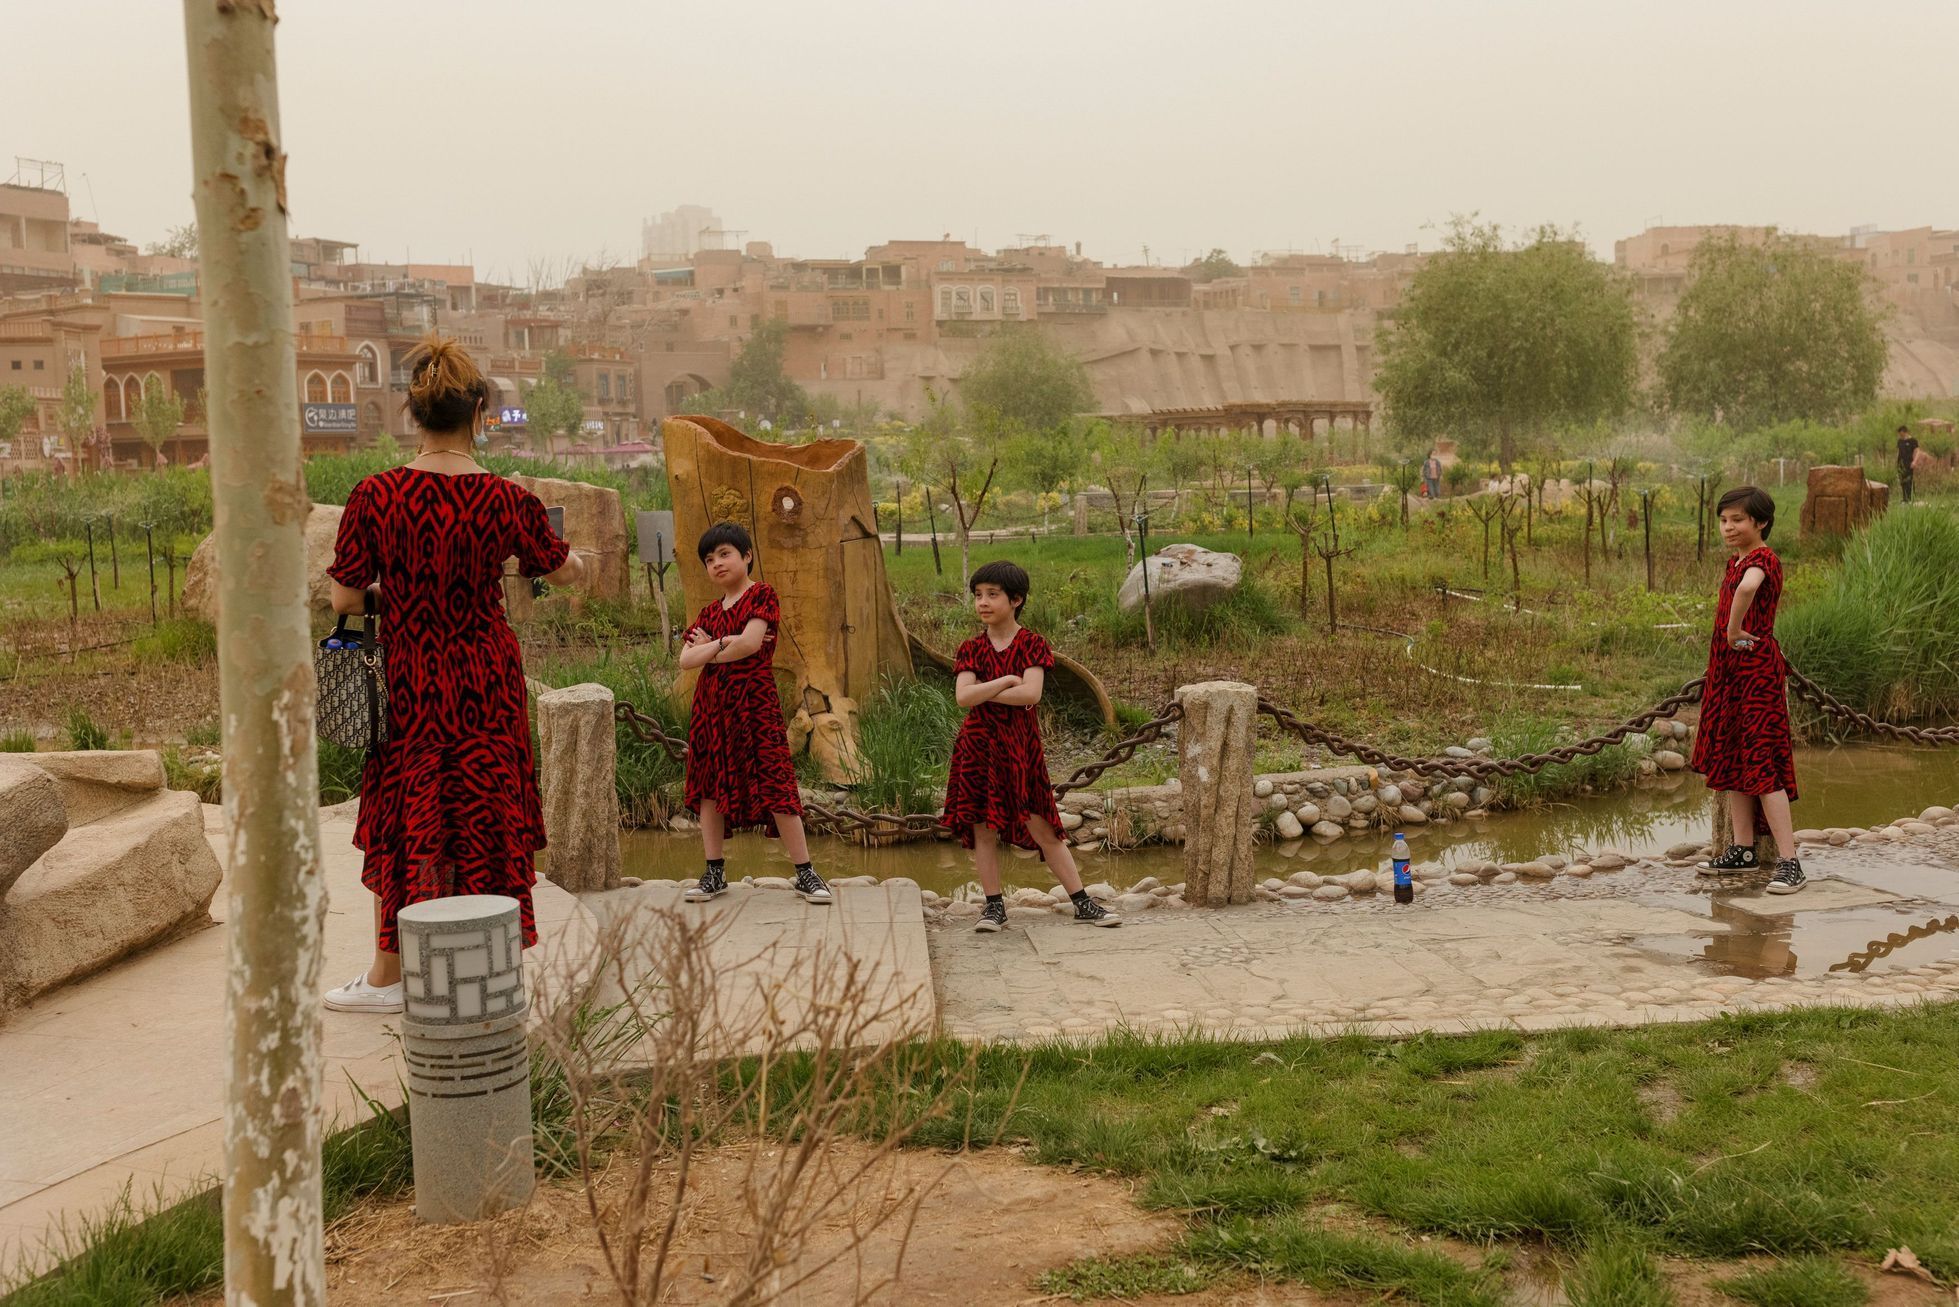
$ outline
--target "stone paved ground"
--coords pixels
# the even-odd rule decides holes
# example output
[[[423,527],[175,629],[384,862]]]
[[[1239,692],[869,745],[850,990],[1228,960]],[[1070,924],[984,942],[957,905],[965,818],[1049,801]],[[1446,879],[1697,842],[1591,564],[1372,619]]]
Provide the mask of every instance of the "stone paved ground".
[[[1376,892],[1329,902],[1307,897],[1222,910],[1156,907],[1131,915],[1120,930],[1085,929],[1054,910],[1016,906],[1008,932],[978,936],[964,907],[932,912],[931,946],[941,1021],[948,1033],[967,1038],[1020,1039],[1097,1034],[1117,1026],[1158,1030],[1198,1026],[1230,1037],[1257,1038],[1292,1031],[1447,1032],[1498,1025],[1534,1030],[1570,1024],[1637,1024],[1815,1003],[1886,1005],[1959,995],[1959,830],[1949,816],[1941,824],[1920,823],[1805,851],[1814,882],[1796,896],[1767,896],[1761,876],[1710,883],[1683,865],[1641,859],[1624,868],[1503,884],[1430,882],[1415,904],[1403,906]]]
[[[110,1206],[126,1188],[142,1207],[175,1200],[210,1186],[221,1168],[224,1077],[224,930],[214,927],[165,944],[14,1013],[0,1028],[0,1288],[1,1292],[24,1258],[44,1266],[48,1236]],[[746,1014],[760,1001],[795,1007],[796,977],[847,962],[887,1018],[886,1030],[926,1028],[931,1024],[931,990],[917,887],[894,884],[844,886],[831,908],[812,908],[790,894],[743,887],[695,912],[716,924],[712,952],[729,1023],[749,1032],[757,1027]],[[585,956],[604,920],[645,921],[639,914],[673,904],[674,886],[651,885],[578,899],[542,881],[535,893],[541,947],[526,954],[527,981],[534,995],[550,987],[572,959]],[[396,1017],[324,1012],[325,1104],[329,1119],[349,1124],[366,1111],[350,1081],[389,1105],[400,1102]],[[366,968],[372,949],[371,898],[359,883],[360,853],[351,846],[354,811],[351,805],[321,813],[328,907],[325,988]],[[220,810],[207,806],[207,834],[222,861],[225,854]],[[226,892],[221,888],[212,910],[222,918]]]

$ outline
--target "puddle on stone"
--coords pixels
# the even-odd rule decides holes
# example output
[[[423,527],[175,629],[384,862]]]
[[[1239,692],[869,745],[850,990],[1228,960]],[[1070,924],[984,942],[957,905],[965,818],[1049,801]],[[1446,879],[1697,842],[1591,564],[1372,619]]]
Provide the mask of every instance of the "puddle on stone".
[[[1710,827],[1708,793],[1697,776],[1673,772],[1652,785],[1628,793],[1579,799],[1478,821],[1408,829],[1416,860],[1450,865],[1464,860],[1523,861],[1548,853],[1575,854],[1615,848],[1635,854],[1654,854],[1673,844],[1706,838]],[[1877,824],[1955,800],[1952,760],[1935,749],[1856,746],[1797,751],[1802,793],[1794,814],[1798,827],[1861,827]],[[970,855],[951,841],[930,841],[870,850],[827,838],[814,844],[819,867],[826,875],[906,876],[943,895],[975,894]],[[1259,878],[1310,870],[1326,876],[1387,866],[1392,833],[1345,837],[1323,845],[1312,839],[1259,845],[1256,855]],[[699,836],[658,832],[625,832],[621,841],[624,874],[651,879],[691,878],[701,871]],[[1077,854],[1084,880],[1126,886],[1151,875],[1166,883],[1183,880],[1181,847],[1153,846],[1119,854]],[[787,875],[779,845],[751,833],[728,840],[729,875]],[[1900,894],[1951,897],[1959,887],[1959,877],[1929,869],[1904,868],[1862,882]],[[1018,852],[1002,861],[1007,886],[1053,887],[1052,877],[1033,854]]]
[[[1959,947],[1959,912],[1948,905],[1901,903],[1859,908],[1767,914],[1742,908],[1715,894],[1704,909],[1712,912],[1709,928],[1679,935],[1638,938],[1633,945],[1654,956],[1692,962],[1713,973],[1755,979],[1778,977],[1813,978],[1836,972],[1887,972],[1941,961]]]

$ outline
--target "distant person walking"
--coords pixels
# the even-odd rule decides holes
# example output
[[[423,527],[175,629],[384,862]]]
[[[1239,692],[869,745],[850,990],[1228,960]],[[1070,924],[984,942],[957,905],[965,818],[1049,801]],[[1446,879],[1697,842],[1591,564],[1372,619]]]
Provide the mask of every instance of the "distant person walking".
[[[1443,473],[1443,468],[1440,458],[1432,448],[1422,466],[1422,477],[1424,482],[1426,498],[1434,501],[1440,497]]]
[[[534,852],[545,845],[520,650],[503,608],[503,561],[515,555],[523,575],[569,585],[582,579],[583,563],[553,531],[542,501],[519,484],[482,469],[469,451],[484,419],[490,386],[467,353],[452,341],[433,337],[407,356],[408,410],[423,434],[416,459],[364,479],[352,490],[339,526],[331,577],[333,608],[342,615],[378,611],[387,685],[387,739],[365,759],[354,843],[365,852],[362,881],[375,896],[376,953],[369,969],[324,997],[332,1010],[383,1013],[404,1010],[396,914],[414,902],[456,894],[503,894],[519,901],[523,944],[530,948],[537,938],[532,902]]]
[[[1705,777],[1708,788],[1724,793],[1730,808],[1732,839],[1729,847],[1700,864],[1701,875],[1755,870],[1756,811],[1758,803],[1773,836],[1779,860],[1766,888],[1772,894],[1792,894],[1803,888],[1806,879],[1796,852],[1790,804],[1798,797],[1786,687],[1787,667],[1773,633],[1783,581],[1779,558],[1766,544],[1775,516],[1775,501],[1761,489],[1745,486],[1724,493],[1717,505],[1720,532],[1732,554],[1721,586],[1691,767]]]
[[[1897,429],[1896,453],[1899,483],[1902,503],[1911,503],[1913,497],[1914,461],[1920,444],[1911,434],[1908,426],[1901,424]]]

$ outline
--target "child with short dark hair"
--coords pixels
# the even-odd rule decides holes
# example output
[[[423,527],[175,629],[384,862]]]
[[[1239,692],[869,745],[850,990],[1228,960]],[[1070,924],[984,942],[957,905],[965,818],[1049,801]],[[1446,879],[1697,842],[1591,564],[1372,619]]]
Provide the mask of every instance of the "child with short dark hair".
[[[1018,623],[1031,584],[1025,570],[1008,561],[995,561],[975,570],[968,584],[983,631],[960,646],[955,659],[956,701],[967,711],[953,748],[944,821],[974,855],[975,870],[987,899],[976,930],[996,933],[1007,923],[999,861],[999,840],[1040,852],[1050,871],[1072,897],[1075,922],[1106,927],[1120,925],[1120,917],[1097,903],[1084,890],[1070,850],[1060,834],[1061,821],[1045,759],[1036,710],[1055,659],[1045,639]]]
[[[1709,788],[1724,792],[1731,811],[1732,843],[1699,866],[1705,876],[1755,869],[1755,814],[1758,803],[1774,838],[1779,862],[1766,888],[1773,894],[1792,894],[1803,888],[1806,876],[1796,854],[1790,804],[1798,797],[1786,689],[1787,666],[1772,633],[1783,582],[1779,558],[1765,543],[1774,525],[1775,503],[1766,492],[1746,485],[1725,493],[1716,505],[1722,537],[1733,554],[1724,573],[1702,697],[1698,732],[1690,766],[1705,777]]]
[[[721,596],[704,607],[685,634],[679,665],[683,670],[699,668],[688,734],[685,806],[699,817],[706,871],[684,897],[691,902],[705,902],[727,891],[723,839],[729,831],[755,827],[780,838],[795,867],[795,890],[810,904],[830,904],[832,891],[812,867],[802,820],[802,805],[771,665],[781,610],[773,587],[749,578],[755,548],[745,528],[723,521],[710,527],[698,542],[698,555]]]

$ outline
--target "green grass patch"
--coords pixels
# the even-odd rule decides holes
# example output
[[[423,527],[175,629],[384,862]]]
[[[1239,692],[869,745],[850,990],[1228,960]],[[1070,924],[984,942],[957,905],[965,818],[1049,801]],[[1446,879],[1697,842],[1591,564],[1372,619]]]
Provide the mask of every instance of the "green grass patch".
[[[215,629],[210,623],[196,618],[177,618],[162,621],[153,629],[136,637],[131,643],[131,654],[137,661],[150,663],[173,663],[194,665],[216,658]]]
[[[34,753],[37,749],[37,742],[32,732],[22,728],[9,730],[0,735],[0,752],[13,753]]]
[[[867,810],[912,813],[936,811],[943,799],[953,741],[965,716],[950,687],[935,680],[887,680],[860,708],[857,765],[849,777],[856,806]]]
[[[1715,1281],[1715,1285],[1724,1295],[1757,1307],[1861,1307],[1869,1295],[1862,1281],[1833,1257],[1808,1255],[1789,1259],[1730,1278]]]
[[[359,795],[366,754],[362,751],[349,749],[321,738],[317,741],[318,782],[321,805],[331,805],[346,802]]]
[[[1147,1295],[1177,1295],[1194,1293],[1214,1283],[1219,1274],[1214,1266],[1175,1256],[1148,1253],[1122,1258],[1086,1258],[1040,1275],[1035,1285],[1041,1293],[1074,1300],[1131,1299]]]
[[[1549,766],[1535,773],[1498,778],[1493,784],[1500,804],[1511,809],[1533,807],[1590,791],[1607,791],[1631,783],[1643,753],[1623,745],[1614,745],[1566,764]],[[1496,757],[1511,757],[1547,752],[1577,741],[1579,734],[1573,727],[1547,717],[1512,715],[1500,717],[1489,733]]]
[[[1565,1291],[1571,1307],[1671,1307],[1675,1299],[1653,1256],[1636,1242],[1616,1240],[1589,1247],[1576,1265],[1565,1277]]]
[[[161,753],[166,788],[197,793],[201,802],[214,804],[222,802],[222,777],[221,768],[194,763],[186,759],[181,749],[174,745],[165,747]]]
[[[1375,1236],[1336,1233],[1292,1216],[1268,1221],[1232,1221],[1194,1231],[1181,1247],[1193,1260],[1224,1267],[1261,1278],[1292,1280],[1325,1290],[1362,1292],[1447,1307],[1500,1307],[1505,1302],[1500,1276],[1468,1268],[1448,1257]]]
[[[96,722],[86,710],[76,706],[70,708],[66,716],[64,727],[64,738],[67,749],[74,751],[86,751],[105,750],[112,747],[108,731]]]

